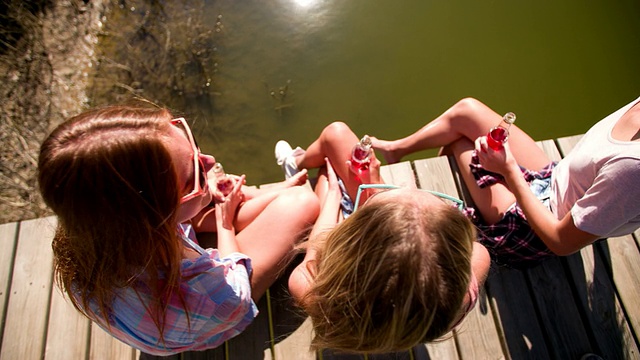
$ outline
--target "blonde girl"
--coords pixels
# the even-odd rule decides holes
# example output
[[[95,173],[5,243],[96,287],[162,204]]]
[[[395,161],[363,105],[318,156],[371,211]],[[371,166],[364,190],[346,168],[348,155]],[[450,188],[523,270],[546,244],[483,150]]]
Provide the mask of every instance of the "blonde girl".
[[[325,128],[318,139],[305,150],[291,148],[281,141],[276,148],[276,157],[287,173],[294,174],[296,169],[322,167],[315,190],[321,200],[321,212],[311,233],[305,258],[290,276],[289,287],[292,295],[311,318],[315,335],[311,345],[315,348],[326,348],[359,353],[378,353],[403,350],[441,337],[458,324],[472,308],[488,271],[489,259],[487,251],[475,241],[475,227],[458,209],[431,192],[410,188],[395,188],[384,185],[379,173],[380,162],[373,157],[368,171],[356,174],[349,160],[352,146],[359,140],[345,123],[335,122]],[[341,203],[355,199],[355,211],[342,221]],[[361,187],[362,182],[375,185]]]

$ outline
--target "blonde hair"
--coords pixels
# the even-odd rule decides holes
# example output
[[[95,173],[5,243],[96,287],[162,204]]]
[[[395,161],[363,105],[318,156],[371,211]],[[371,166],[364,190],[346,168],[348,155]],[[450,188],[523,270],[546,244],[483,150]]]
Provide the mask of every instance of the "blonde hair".
[[[447,333],[458,316],[470,281],[471,271],[470,261],[475,233],[475,229],[469,220],[455,208],[446,206],[425,209],[410,199],[390,202],[379,201],[360,208],[347,219],[326,235],[313,270],[314,282],[301,304],[312,320],[315,336],[311,344],[313,349],[328,348],[347,352],[366,353],[380,353],[408,349],[420,343],[434,340]]]

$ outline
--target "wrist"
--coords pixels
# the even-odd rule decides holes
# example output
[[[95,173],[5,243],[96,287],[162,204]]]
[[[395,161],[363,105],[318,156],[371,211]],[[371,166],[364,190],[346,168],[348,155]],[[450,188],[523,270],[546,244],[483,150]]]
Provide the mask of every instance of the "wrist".
[[[524,180],[520,167],[516,164],[507,167],[502,175],[504,176],[505,180],[510,186],[521,180]]]

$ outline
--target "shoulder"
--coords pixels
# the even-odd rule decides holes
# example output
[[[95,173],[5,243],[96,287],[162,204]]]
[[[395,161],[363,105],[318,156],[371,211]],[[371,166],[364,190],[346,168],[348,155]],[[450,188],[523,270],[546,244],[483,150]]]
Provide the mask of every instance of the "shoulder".
[[[296,303],[300,304],[309,291],[314,281],[313,277],[308,268],[312,262],[303,262],[294,269],[289,278],[288,284],[290,293]]]

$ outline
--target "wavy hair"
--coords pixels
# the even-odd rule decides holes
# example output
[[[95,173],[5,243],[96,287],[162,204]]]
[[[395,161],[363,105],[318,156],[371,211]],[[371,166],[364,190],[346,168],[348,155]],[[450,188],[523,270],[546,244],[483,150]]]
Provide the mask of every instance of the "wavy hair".
[[[54,253],[54,270],[57,283],[68,295],[74,306],[88,317],[108,327],[112,302],[118,290],[127,287],[151,291],[151,303],[143,304],[150,313],[163,340],[164,318],[170,298],[177,295],[186,311],[186,304],[179,289],[180,278],[181,244],[176,232],[176,212],[179,202],[177,175],[170,155],[162,139],[167,137],[172,116],[167,109],[127,106],[111,106],[88,111],[70,119],[55,129],[41,145],[38,168],[39,189],[46,203],[58,217],[58,224],[52,245]],[[97,307],[98,311],[92,311],[91,303]]]
[[[475,231],[470,221],[455,208],[444,206],[426,210],[409,199],[400,201],[371,203],[359,209],[325,236],[321,245],[314,271],[314,283],[301,304],[312,320],[315,335],[311,345],[314,349],[325,348],[358,353],[381,353],[408,349],[420,343],[432,341],[447,333],[458,315],[470,281],[471,271],[470,262]]]

